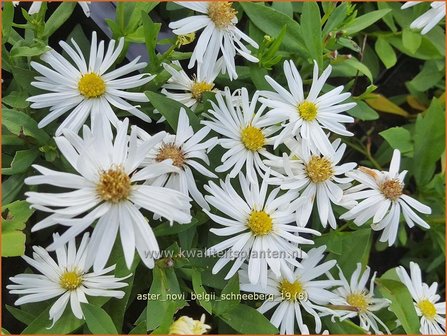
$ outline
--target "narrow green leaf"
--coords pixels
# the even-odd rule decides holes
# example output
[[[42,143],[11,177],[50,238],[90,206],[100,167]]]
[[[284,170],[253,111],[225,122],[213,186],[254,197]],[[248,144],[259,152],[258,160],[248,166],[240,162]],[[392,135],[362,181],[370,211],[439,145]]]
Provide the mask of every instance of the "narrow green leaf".
[[[416,313],[411,295],[405,285],[399,281],[384,279],[375,279],[379,290],[383,296],[391,301],[390,310],[394,312],[407,334],[419,334],[419,319]]]
[[[7,175],[13,175],[26,172],[31,166],[31,165],[39,155],[41,153],[36,149],[29,149],[25,150],[22,150],[15,152],[14,158],[12,162],[10,167],[2,169],[2,174]]]
[[[181,108],[184,108],[188,116],[190,124],[196,132],[200,127],[200,122],[196,115],[188,108],[182,104],[163,95],[153,92],[149,91],[145,91],[146,96],[149,98],[151,104],[164,116],[171,127],[175,132],[177,129],[177,125],[179,113]]]
[[[75,2],[62,2],[57,8],[46,22],[44,31],[43,35],[46,37],[50,37],[53,33],[57,31],[59,27],[63,24],[69,19],[72,14],[77,3]]]
[[[376,39],[375,48],[376,52],[380,59],[387,69],[392,67],[396,64],[397,60],[396,54],[393,48],[384,38],[380,37]]]
[[[383,9],[379,10],[373,11],[356,18],[345,27],[346,34],[351,35],[352,35],[362,30],[363,30],[376,22],[382,18],[392,10],[390,9]]]
[[[203,285],[201,277],[201,273],[198,269],[193,269],[192,272],[192,281],[194,293],[198,295],[199,296],[198,300],[200,304],[207,312],[211,314],[212,312],[212,306],[211,301],[205,299],[207,293]]]
[[[220,318],[232,328],[240,333],[245,334],[274,334],[278,333],[278,329],[272,325],[268,319],[264,315],[260,313],[255,309],[244,304],[240,304],[234,309],[221,315]]]
[[[100,307],[90,304],[86,303],[82,303],[82,310],[84,314],[86,323],[90,331],[94,334],[118,334],[115,326],[110,316]]]
[[[314,60],[316,60],[320,68],[322,67],[323,59],[322,51],[323,47],[322,33],[321,30],[321,21],[320,10],[318,4],[314,2],[305,2],[303,5],[303,11],[301,17],[301,29],[303,38],[310,57]]]

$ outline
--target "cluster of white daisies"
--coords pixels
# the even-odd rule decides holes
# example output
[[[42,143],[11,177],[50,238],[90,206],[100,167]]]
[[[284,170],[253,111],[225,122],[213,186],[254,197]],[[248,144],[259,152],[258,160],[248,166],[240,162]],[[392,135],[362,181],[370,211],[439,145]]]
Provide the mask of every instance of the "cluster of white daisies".
[[[214,274],[231,263],[226,280],[239,272],[241,290],[275,295],[276,300],[264,302],[258,311],[264,313],[276,307],[270,321],[281,333],[294,334],[296,324],[301,334],[310,332],[302,317],[302,309],[315,320],[315,333],[323,331],[320,317],[329,315],[340,320],[358,318],[363,329],[377,333],[390,331],[374,313],[390,304],[388,300],[374,296],[374,273],[368,286],[370,271],[359,263],[349,282],[339,268],[339,280],[334,279],[329,272],[337,263],[333,260],[323,262],[325,246],[304,251],[300,245],[313,244],[312,235],[320,235],[319,231],[307,227],[313,208],[317,211],[322,227],[337,228],[337,220],[331,206],[336,205],[347,210],[339,219],[351,220],[360,227],[372,219],[372,230],[382,231],[380,240],[391,245],[395,242],[401,215],[409,227],[416,225],[429,229],[429,225],[415,212],[430,214],[431,209],[404,193],[405,171],[399,172],[400,152],[395,150],[388,171],[381,171],[342,162],[346,146],[339,138],[331,142],[330,135],[354,136],[344,125],[355,120],[344,113],[355,106],[340,86],[326,91],[324,87],[331,73],[331,65],[321,72],[315,62],[311,87],[305,90],[300,72],[292,61],[283,62],[287,88],[266,75],[272,91],[256,91],[251,98],[245,87],[232,92],[228,88],[216,89],[214,82],[219,73],[227,74],[230,80],[238,78],[234,59],[238,55],[251,62],[258,62],[244,42],[256,49],[257,43],[237,28],[237,13],[230,2],[182,2],[178,4],[200,13],[169,24],[180,39],[202,30],[188,66],[196,69],[196,75],[189,77],[178,62],[162,65],[172,75],[161,92],[195,111],[205,92],[214,91],[216,100],[201,122],[204,127],[194,132],[185,109],[179,109],[176,134],[163,133],[149,134],[143,129],[117,117],[116,111],[126,111],[146,122],[152,121],[137,103],[147,103],[148,97],[136,89],[149,82],[154,76],[139,71],[147,66],[137,58],[125,65],[111,70],[123,50],[124,39],[110,41],[107,47],[93,32],[88,61],[74,40],[71,46],[61,40],[60,46],[71,60],[52,49],[41,57],[43,63],[32,62],[31,66],[40,74],[31,85],[48,92],[28,98],[33,109],[49,108],[50,113],[38,123],[41,128],[65,116],[57,130],[54,139],[61,154],[71,167],[69,172],[56,171],[39,165],[33,167],[41,174],[25,179],[28,185],[48,185],[61,188],[61,192],[26,192],[31,207],[50,214],[32,227],[32,232],[58,225],[65,227],[65,232],[53,236],[54,241],[46,248],[34,247],[33,258],[23,258],[41,274],[21,274],[11,278],[10,293],[22,295],[16,305],[58,298],[48,312],[53,324],[61,317],[68,303],[77,319],[83,317],[81,305],[90,296],[123,297],[124,279],[108,275],[116,266],[106,267],[118,233],[127,266],[131,268],[136,250],[145,265],[153,269],[158,244],[145,213],[180,224],[191,223],[191,200],[221,227],[210,230],[225,239],[207,250],[210,255],[226,251],[213,268]],[[421,332],[432,334],[445,332],[445,308],[436,292],[436,283],[429,287],[422,281],[419,267],[412,262],[410,277],[402,267],[397,273],[414,298],[417,312],[421,317]],[[222,164],[216,168],[211,167],[208,155],[217,145],[223,149]],[[203,189],[195,183],[198,175],[211,181]],[[85,233],[77,249],[75,239],[92,226],[92,234]],[[195,322],[184,319],[178,325],[196,326]],[[226,179],[218,181],[216,173],[226,173]],[[53,259],[46,251],[55,251],[57,260]]]

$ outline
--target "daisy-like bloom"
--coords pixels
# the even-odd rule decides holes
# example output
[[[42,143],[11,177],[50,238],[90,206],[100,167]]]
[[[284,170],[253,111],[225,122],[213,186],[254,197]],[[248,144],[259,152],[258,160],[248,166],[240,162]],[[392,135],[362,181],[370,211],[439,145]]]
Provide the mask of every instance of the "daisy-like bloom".
[[[125,65],[108,72],[110,68],[118,58],[124,48],[124,38],[120,39],[117,47],[115,49],[115,41],[111,40],[106,51],[103,40],[98,45],[96,32],[93,32],[89,59],[87,63],[77,43],[72,39],[73,48],[63,41],[59,42],[60,46],[70,57],[75,65],[71,63],[55,50],[51,50],[42,55],[41,59],[51,67],[48,67],[36,62],[31,62],[31,66],[42,75],[37,77],[31,84],[37,88],[52,92],[33,96],[27,99],[35,109],[50,108],[50,113],[39,122],[38,126],[42,128],[69,111],[69,115],[61,124],[56,131],[56,135],[60,135],[65,127],[77,133],[90,114],[93,125],[99,119],[109,120],[116,128],[119,121],[111,106],[127,111],[147,122],[152,121],[147,115],[126,101],[147,102],[148,100],[144,93],[123,91],[127,89],[140,87],[150,81],[154,77],[147,74],[138,74],[123,78],[122,77],[145,67],[146,63],[138,63],[139,57]]]
[[[317,152],[311,151],[304,141],[299,142],[295,139],[287,139],[285,143],[290,150],[290,154],[283,153],[283,158],[276,158],[264,161],[266,164],[272,167],[278,172],[280,177],[272,180],[273,184],[279,184],[282,189],[303,190],[303,192],[295,203],[290,205],[294,208],[296,202],[296,220],[299,226],[305,226],[309,220],[315,201],[322,226],[326,227],[328,222],[331,227],[335,229],[337,225],[335,217],[332,208],[332,203],[340,205],[343,195],[343,191],[350,186],[351,178],[341,176],[355,168],[356,163],[346,163],[338,165],[343,156],[346,147],[339,138],[332,143],[333,152],[327,156],[323,156]]]
[[[359,182],[359,184],[347,190],[343,198],[347,202],[363,200],[347,212],[340,217],[340,219],[351,220],[353,219],[355,224],[362,225],[372,217],[373,221],[371,228],[376,231],[384,230],[379,240],[383,242],[388,241],[389,247],[395,242],[399,226],[400,217],[401,211],[407,224],[410,228],[417,224],[424,228],[429,229],[430,227],[426,222],[415,213],[413,209],[424,214],[431,214],[431,208],[423,204],[411,197],[403,193],[404,187],[404,179],[407,172],[406,170],[399,173],[400,163],[400,150],[394,150],[390,165],[389,172],[362,167],[354,171],[346,174],[350,177]]]
[[[270,123],[266,122],[266,118],[262,115],[265,110],[265,106],[261,106],[256,111],[256,106],[258,102],[258,92],[256,92],[250,103],[248,91],[244,88],[232,95],[229,89],[225,88],[224,95],[216,94],[217,105],[211,101],[212,107],[209,111],[209,120],[202,121],[203,124],[208,126],[217,133],[221,134],[223,138],[219,139],[219,144],[228,151],[221,158],[223,164],[216,168],[216,172],[224,172],[231,169],[229,174],[230,178],[234,178],[241,170],[245,163],[246,175],[250,181],[255,181],[257,171],[261,176],[267,168],[260,157],[268,155],[266,147],[274,142],[272,135],[280,128]]]
[[[411,23],[410,28],[414,29],[421,30],[421,34],[423,35],[427,33],[431,30],[445,17],[446,13],[446,5],[444,1],[435,1],[430,4],[431,8],[426,12],[420,16]],[[404,9],[412,7],[424,1],[408,1],[400,8]]]
[[[421,270],[418,264],[410,261],[410,276],[406,271],[406,270],[401,266],[396,269],[398,276],[408,289],[413,298],[417,314],[421,317],[420,322],[420,333],[429,335],[438,334],[446,335],[446,322],[445,318],[446,310],[445,302],[440,301],[440,296],[436,294],[438,285],[435,281],[430,287],[426,283],[422,282]]]
[[[178,223],[189,223],[191,219],[189,197],[177,191],[162,187],[141,184],[160,175],[178,170],[168,162],[149,164],[143,169],[137,169],[149,151],[164,138],[166,133],[162,132],[155,135],[148,141],[138,142],[136,128],[133,128],[129,137],[127,133],[129,122],[127,118],[118,125],[115,140],[105,131],[105,127],[98,122],[92,132],[84,125],[83,139],[73,132],[65,129],[64,136],[54,138],[60,151],[77,173],[58,172],[38,165],[32,166],[43,175],[28,177],[25,182],[29,185],[38,185],[45,184],[68,189],[68,192],[27,192],[27,201],[35,208],[52,214],[33,226],[32,232],[59,224],[69,227],[47,250],[54,250],[88,228],[94,221],[98,220],[92,234],[91,242],[95,247],[87,256],[87,263],[93,263],[95,272],[102,269],[106,264],[119,231],[127,267],[131,266],[136,248],[142,260],[148,267],[152,268],[159,249],[158,244],[151,228],[140,210],[141,208]]]
[[[38,13],[40,10],[42,3],[42,1],[33,1],[28,11],[28,14],[32,15]],[[78,1],[79,4],[87,17],[90,17],[90,7],[91,1]],[[21,2],[19,1],[12,1],[13,5],[16,6]]]
[[[367,288],[367,284],[370,274],[370,269],[368,266],[362,275],[362,265],[358,262],[356,269],[353,273],[349,283],[339,267],[339,276],[342,282],[342,286],[337,288],[335,291],[337,298],[331,300],[331,304],[337,306],[336,310],[334,306],[335,315],[342,320],[358,317],[360,321],[360,327],[368,332],[372,329],[375,334],[382,334],[379,325],[389,334],[390,332],[387,326],[373,313],[389,306],[389,300],[382,298],[374,298],[374,282],[376,275],[376,271],[371,278],[369,289]]]
[[[7,286],[11,294],[23,295],[14,303],[17,305],[45,301],[58,297],[49,312],[49,317],[54,323],[61,317],[69,303],[73,314],[79,319],[84,318],[80,303],[89,303],[86,296],[112,297],[122,299],[125,293],[117,289],[125,287],[128,283],[120,282],[128,277],[116,278],[108,273],[115,271],[115,265],[93,272],[89,272],[89,267],[86,262],[86,257],[89,250],[97,247],[90,244],[89,234],[85,233],[77,251],[75,239],[70,240],[67,245],[63,245],[56,249],[56,259],[55,261],[43,247],[33,246],[33,258],[26,256],[21,257],[41,274],[20,274],[10,278],[13,284]],[[59,239],[58,234],[53,234],[54,239]]]
[[[284,61],[284,72],[287,80],[289,92],[269,76],[264,77],[276,92],[263,91],[260,101],[272,109],[265,115],[272,124],[284,121],[284,127],[273,145],[277,147],[285,138],[300,135],[312,148],[316,147],[323,155],[329,155],[333,150],[330,142],[323,129],[345,136],[353,136],[351,132],[347,131],[343,123],[354,122],[353,118],[342,113],[354,107],[355,103],[341,103],[350,97],[351,93],[342,93],[344,86],[339,86],[320,96],[321,91],[332,70],[330,65],[325,69],[320,77],[317,62],[314,66],[312,84],[306,99],[303,90],[303,82],[297,69],[292,61]]]
[[[275,307],[276,308],[270,320],[273,325],[279,328],[280,334],[295,334],[295,321],[301,334],[309,334],[309,327],[303,322],[302,309],[313,317],[315,322],[315,332],[320,334],[322,325],[320,317],[320,314],[333,315],[334,311],[324,306],[337,296],[328,289],[340,285],[340,281],[331,279],[319,280],[314,280],[320,277],[328,271],[336,264],[336,260],[332,260],[319,264],[324,257],[325,246],[321,246],[310,250],[306,258],[301,263],[301,267],[297,268],[292,272],[285,269],[279,276],[270,271],[268,273],[268,282],[266,287],[261,287],[250,283],[248,277],[246,266],[239,272],[240,282],[240,289],[243,291],[273,295],[275,299],[265,301],[258,309],[259,312],[264,313]]]
[[[184,109],[180,109],[176,135],[168,134],[163,140],[149,151],[139,167],[144,167],[170,160],[175,171],[163,174],[148,182],[152,185],[159,186],[164,186],[171,189],[177,190],[186,195],[190,195],[201,207],[209,210],[209,207],[197,186],[193,173],[193,169],[202,175],[208,178],[216,178],[218,177],[197,160],[203,161],[208,167],[210,164],[207,154],[215,145],[217,141],[215,137],[202,142],[208,134],[210,130],[207,126],[195,133],[189,123],[188,117]],[[145,141],[149,141],[152,137],[143,130],[139,129],[139,137]]]
[[[223,228],[209,230],[220,237],[231,237],[209,248],[207,254],[211,255],[218,254],[222,257],[215,263],[212,271],[214,275],[230,262],[235,261],[225,278],[230,279],[248,258],[248,279],[253,284],[261,284],[264,288],[267,284],[268,268],[279,277],[281,270],[293,266],[301,267],[295,258],[305,258],[306,254],[299,248],[298,244],[313,244],[312,240],[301,237],[299,233],[308,233],[316,235],[321,235],[318,231],[290,224],[294,219],[293,210],[288,206],[292,199],[296,198],[295,192],[291,191],[278,197],[280,189],[276,188],[267,196],[268,185],[265,178],[260,187],[258,183],[249,183],[241,172],[239,178],[242,196],[233,187],[228,176],[225,182],[221,181],[219,186],[212,181],[205,188],[211,195],[205,197],[209,204],[226,216],[217,215],[205,210],[209,217],[215,222],[223,226]]]
[[[181,316],[180,318],[173,322],[169,329],[169,334],[182,335],[201,335],[206,333],[211,327],[205,323],[205,314],[202,314],[200,320],[195,320],[190,317],[186,316]]]
[[[202,103],[202,97],[205,92],[214,91],[214,82],[220,70],[220,66],[213,63],[209,63],[199,64],[197,68],[197,73],[191,80],[185,72],[178,61],[172,61],[176,68],[167,64],[163,64],[165,70],[171,74],[171,77],[166,84],[164,84],[161,92],[169,98],[173,99],[194,110],[201,101]]]
[[[214,64],[217,62],[220,50],[223,58],[222,73],[228,72],[231,81],[239,76],[236,71],[235,58],[237,54],[252,62],[258,62],[258,59],[252,55],[250,50],[241,42],[244,41],[257,49],[258,45],[255,41],[236,27],[238,21],[236,16],[237,12],[233,7],[231,2],[225,1],[193,2],[175,2],[182,6],[200,13],[199,15],[195,15],[170,23],[169,26],[175,35],[186,35],[203,29],[203,31],[198,39],[189,63],[188,67],[192,68],[195,63]]]

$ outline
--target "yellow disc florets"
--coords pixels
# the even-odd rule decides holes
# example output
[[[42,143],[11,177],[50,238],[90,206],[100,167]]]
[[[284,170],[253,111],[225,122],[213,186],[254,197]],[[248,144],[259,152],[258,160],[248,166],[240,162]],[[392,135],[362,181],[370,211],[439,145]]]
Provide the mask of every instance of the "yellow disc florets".
[[[269,214],[268,214],[264,211],[260,211],[252,210],[248,219],[247,224],[248,227],[254,235],[264,235],[268,234],[272,231],[273,227],[273,224],[272,219]]]
[[[83,280],[82,275],[81,273],[74,271],[66,271],[60,276],[59,283],[62,288],[68,290],[68,291],[72,291],[76,289],[81,285]]]
[[[316,105],[312,102],[308,101],[303,101],[305,102],[300,103],[297,108],[300,116],[303,120],[308,121],[312,121],[316,119],[318,110]]]
[[[214,84],[212,83],[208,83],[204,81],[200,82],[194,81],[191,87],[191,93],[193,98],[197,101],[202,101],[202,96],[204,92],[208,92],[210,91],[214,88]]]
[[[168,144],[163,144],[160,148],[156,156],[156,161],[159,162],[169,159],[173,160],[173,165],[179,168],[183,166],[185,161],[185,157],[183,152],[181,148],[172,143]]]
[[[120,165],[116,167],[113,167],[106,171],[101,172],[99,181],[96,189],[99,196],[102,200],[109,202],[116,203],[121,201],[127,199],[130,193],[131,189],[131,181],[129,176]]]
[[[436,314],[436,308],[433,303],[426,299],[425,299],[418,302],[417,305],[421,312],[423,316],[429,320],[433,320],[435,318]]]
[[[380,186],[380,190],[385,197],[390,200],[394,201],[396,200],[402,195],[403,191],[403,187],[404,187],[402,183],[399,179],[388,179],[383,182]]]
[[[279,284],[279,290],[283,299],[287,300],[292,301],[302,300],[305,299],[305,292],[303,286],[301,282],[297,280],[296,281],[292,283],[287,280],[282,280]]]
[[[365,294],[363,293],[352,293],[348,295],[346,299],[348,304],[355,308],[359,313],[363,313],[367,311],[368,307],[368,300]]]
[[[225,28],[233,24],[233,20],[238,12],[232,7],[232,2],[224,1],[213,1],[209,2],[208,9],[208,15],[211,20],[215,25],[216,27],[221,28]]]
[[[96,98],[103,95],[106,90],[106,86],[104,80],[100,76],[95,73],[87,73],[82,76],[78,83],[78,89],[81,95],[87,98]]]
[[[261,129],[255,127],[250,125],[245,128],[241,131],[241,140],[244,145],[247,149],[252,151],[256,151],[262,148],[265,144],[265,137],[261,130]]]
[[[324,157],[312,156],[306,166],[306,172],[308,176],[313,183],[320,183],[325,181],[329,179],[333,176],[334,172],[331,161]]]

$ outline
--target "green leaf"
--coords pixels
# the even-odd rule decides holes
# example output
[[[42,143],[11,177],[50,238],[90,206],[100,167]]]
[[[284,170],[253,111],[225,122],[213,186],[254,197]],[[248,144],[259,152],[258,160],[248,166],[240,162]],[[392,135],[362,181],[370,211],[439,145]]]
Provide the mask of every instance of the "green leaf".
[[[193,269],[192,272],[192,282],[194,293],[198,295],[199,299],[198,300],[200,304],[207,312],[211,314],[212,312],[212,305],[210,300],[205,299],[205,296],[207,293],[202,283],[201,272],[197,269]]]
[[[171,223],[167,222],[160,224],[154,228],[153,229],[154,235],[157,237],[167,236],[171,235],[175,235],[181,232],[186,231],[194,227],[198,224],[198,220],[196,218],[192,218],[192,219],[191,223],[179,225],[171,225]]]
[[[347,15],[347,4],[348,3],[344,2],[335,8],[335,9],[329,16],[329,17],[324,26],[323,31],[323,36],[326,36],[331,32],[338,28],[343,22]]]
[[[240,5],[251,21],[254,25],[265,33],[271,36],[277,36],[282,30],[284,25],[287,25],[287,30],[282,46],[289,51],[295,52],[301,55],[307,55],[307,54],[301,34],[301,29],[299,24],[294,20],[288,16],[274,9],[259,3],[247,2],[239,2]]]
[[[445,150],[445,114],[444,107],[439,100],[434,98],[428,110],[423,115],[418,115],[415,126],[414,137],[414,155],[413,166],[415,178],[418,185],[423,186],[430,181],[435,171],[437,162]]]
[[[49,50],[49,47],[44,42],[40,40],[34,39],[33,41],[29,42],[24,40],[19,42],[15,44],[11,50],[10,54],[12,58],[23,57],[28,57],[39,56]]]
[[[219,316],[222,320],[235,330],[243,334],[278,334],[278,329],[272,325],[268,319],[264,315],[260,313],[255,309],[244,304],[240,304],[234,309]]]
[[[389,144],[393,149],[398,149],[403,155],[407,155],[413,152],[413,143],[411,137],[411,133],[407,129],[400,127],[393,127],[379,133]]]
[[[272,3],[272,8],[286,15],[291,18],[293,18],[293,6],[291,2],[283,2],[275,1],[273,2]]]
[[[347,35],[352,35],[362,30],[363,30],[376,22],[382,18],[392,10],[390,9],[380,9],[382,10],[378,10],[370,12],[359,17],[358,17],[349,23],[344,29],[345,30]]]
[[[172,268],[166,268],[162,269],[157,264],[153,271],[153,281],[148,294],[149,298],[147,303],[146,318],[146,323],[147,330],[153,330],[164,324],[172,319],[177,310],[186,305],[186,301],[181,296],[181,292],[175,272]],[[171,295],[173,294],[180,295],[175,297]]]
[[[7,180],[2,183],[2,204],[6,204],[10,203],[14,201],[16,196],[20,193],[24,184],[25,175],[14,175],[10,177]]]
[[[86,303],[82,303],[82,310],[84,314],[86,323],[90,331],[94,334],[118,334],[115,326],[110,316],[100,307],[95,306],[91,304]]]
[[[161,28],[161,23],[154,23],[151,19],[148,14],[141,10],[141,18],[143,23],[145,38],[145,44],[148,52],[149,58],[149,69],[153,72],[158,69],[160,65],[159,60],[156,53],[156,49],[158,37],[159,32]]]
[[[359,326],[348,320],[341,321],[337,320],[334,322],[332,322],[330,317],[324,317],[323,320],[325,325],[328,329],[331,334],[340,335],[351,335],[366,334],[365,330]]]
[[[379,118],[379,114],[373,109],[366,104],[365,102],[361,101],[356,101],[357,105],[355,106],[351,109],[347,111],[347,113],[355,118],[365,121],[372,120],[376,120]]]
[[[188,116],[190,124],[195,131],[200,130],[200,122],[196,115],[187,107],[182,104],[163,95],[153,92],[149,91],[145,91],[146,96],[149,98],[151,104],[164,116],[171,127],[175,132],[177,129],[177,125],[179,113],[181,108],[184,108]]]
[[[76,330],[82,326],[86,322],[83,320],[77,319],[73,314],[70,308],[66,309],[66,310],[60,319],[55,323],[53,327],[49,329],[52,323],[49,319],[49,312],[51,305],[50,305],[40,313],[22,332],[22,334],[68,334]]]
[[[26,201],[17,201],[3,206],[2,211],[2,257],[20,256],[25,253],[25,244],[26,236],[22,231],[25,227],[28,220],[34,212]]]
[[[229,295],[234,294],[238,295],[240,293],[239,282],[239,278],[237,274],[232,277],[224,288],[221,293],[221,297],[220,301],[217,301],[215,307],[215,311],[217,315],[221,315],[234,309],[239,305],[240,300],[234,300],[226,298]]]
[[[443,79],[445,71],[440,71],[437,65],[437,61],[426,61],[422,69],[409,83],[411,87],[417,90],[417,91],[424,92],[435,86],[439,82]]]
[[[380,59],[387,69],[392,67],[396,64],[397,60],[397,58],[393,48],[384,38],[380,37],[378,37],[375,44],[375,48],[376,52]]]
[[[27,136],[31,137],[37,140],[40,145],[44,145],[48,143],[50,139],[49,135],[44,131],[38,128],[36,121],[26,114],[22,112],[4,108],[2,110],[2,121],[4,126],[12,133],[20,137]]]
[[[31,166],[31,165],[39,155],[39,151],[36,149],[29,149],[27,150],[22,150],[15,152],[14,158],[9,168],[2,168],[2,174],[7,175],[13,175],[26,172]]]
[[[2,102],[7,105],[13,108],[24,109],[28,107],[30,103],[26,101],[27,97],[28,96],[24,93],[19,92],[15,91],[12,91],[11,93],[6,96],[2,98]]]
[[[64,24],[68,20],[72,14],[76,5],[76,2],[62,2],[57,8],[46,22],[44,31],[43,35],[48,38],[49,37],[58,30],[58,28]]]
[[[373,82],[373,78],[371,73],[369,69],[362,63],[355,58],[354,57],[344,61],[343,64],[344,64],[357,70],[362,74],[366,76],[370,81],[371,83]]]
[[[422,37],[420,33],[416,32],[413,31],[407,28],[404,28],[402,32],[402,41],[403,45],[409,52],[414,53],[417,51],[420,46],[422,41]]]
[[[323,49],[323,42],[321,28],[321,19],[319,5],[315,2],[305,2],[303,5],[303,11],[301,17],[301,30],[304,41],[310,57],[314,60],[316,60],[320,68],[322,67],[323,59],[322,51]]]
[[[394,312],[407,334],[419,334],[419,319],[416,313],[411,295],[405,285],[399,281],[380,278],[382,279],[375,279],[379,290],[383,296],[391,301],[390,310]]]
[[[13,315],[16,319],[24,324],[28,325],[29,324],[36,318],[36,316],[32,314],[21,309],[16,308],[8,305],[5,305],[6,310]]]
[[[134,8],[132,12],[129,16],[129,21],[125,29],[125,31],[127,34],[135,31],[141,23],[141,17],[140,13],[143,12],[147,14],[151,12],[151,11],[160,3],[156,1],[150,2],[139,2],[135,3]],[[124,3],[124,5],[129,5],[128,3]]]
[[[13,2],[3,2],[2,15],[2,44],[4,44],[8,42],[11,29],[12,29],[12,25],[14,17],[14,7],[12,3]]]

